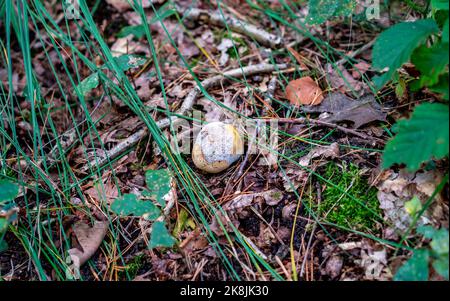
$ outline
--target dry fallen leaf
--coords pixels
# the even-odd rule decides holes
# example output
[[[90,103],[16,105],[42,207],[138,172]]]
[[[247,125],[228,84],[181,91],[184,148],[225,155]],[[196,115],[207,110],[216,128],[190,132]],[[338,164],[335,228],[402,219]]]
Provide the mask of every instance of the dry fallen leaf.
[[[304,77],[291,81],[288,85],[286,89],[286,96],[289,101],[292,105],[298,106],[305,105],[317,105],[321,103],[323,99],[323,93],[321,89],[314,80],[310,77]]]
[[[247,207],[253,204],[254,200],[258,197],[262,197],[266,203],[266,204],[270,206],[274,206],[278,204],[283,198],[283,193],[279,190],[275,188],[275,189],[265,191],[256,193],[247,194],[243,194],[239,195],[224,205],[223,208],[225,210],[235,210]]]
[[[79,221],[73,225],[73,230],[78,241],[82,249],[74,248],[68,250],[71,259],[73,264],[76,271],[88,260],[96,252],[104,238],[107,232],[109,223],[106,221],[95,221],[93,227],[91,227],[83,221]]]
[[[322,120],[333,123],[344,121],[349,121],[353,122],[353,128],[357,128],[374,121],[386,121],[386,113],[382,111],[381,107],[372,95],[368,95],[356,100],[354,100],[340,93],[332,93],[326,97],[319,106],[302,107],[302,110],[306,113],[322,113],[326,112],[331,114]]]
[[[125,10],[131,9],[131,7],[128,0],[106,0],[107,3],[111,5],[120,12],[127,11]],[[142,0],[142,7],[144,8],[148,8],[152,5],[150,4],[159,4],[165,1],[163,0]]]
[[[279,175],[281,176],[285,190],[288,192],[292,192],[298,189],[301,185],[305,183],[308,178],[309,172],[305,169],[300,168],[296,165],[292,165],[287,167],[284,171],[280,171]],[[336,142],[328,146],[318,146],[314,148],[306,155],[299,159],[299,166],[308,167],[308,165],[310,170],[315,170],[318,164],[312,165],[311,163],[312,159],[320,157],[333,159],[339,156],[339,146]]]
[[[357,95],[361,96],[368,90],[368,86],[362,81],[358,80],[354,77],[342,66],[338,66],[337,69],[333,68],[330,64],[326,64],[326,72],[328,75],[329,82],[331,87],[336,90],[342,93],[351,92],[357,93]]]

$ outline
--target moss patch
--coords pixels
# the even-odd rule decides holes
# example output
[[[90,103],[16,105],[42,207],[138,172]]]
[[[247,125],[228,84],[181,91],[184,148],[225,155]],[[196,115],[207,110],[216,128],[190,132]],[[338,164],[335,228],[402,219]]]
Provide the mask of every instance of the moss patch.
[[[320,205],[315,206],[322,218],[329,222],[345,227],[357,230],[367,230],[376,231],[375,226],[378,219],[374,212],[380,216],[381,212],[376,195],[377,189],[368,185],[366,178],[361,176],[361,170],[354,164],[339,166],[334,163],[329,163],[325,168],[323,177],[336,186],[333,186],[327,183],[322,196],[322,201]]]

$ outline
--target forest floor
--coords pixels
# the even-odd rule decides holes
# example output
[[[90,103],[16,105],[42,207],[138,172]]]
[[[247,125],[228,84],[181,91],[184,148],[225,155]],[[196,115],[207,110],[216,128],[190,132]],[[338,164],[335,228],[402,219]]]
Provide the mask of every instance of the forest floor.
[[[400,119],[410,117],[416,104],[440,101],[439,95],[426,89],[413,92],[406,85],[418,72],[411,63],[400,69],[400,79],[375,92],[371,80],[378,72],[372,67],[372,48],[379,33],[397,22],[422,18],[421,13],[402,1],[381,7],[380,17],[368,21],[363,10],[351,17],[335,17],[318,24],[309,24],[307,1],[176,1],[176,7],[167,1],[145,1],[134,8],[120,0],[91,1],[77,8],[80,14],[68,18],[59,1],[34,1],[13,10],[22,17],[8,24],[4,5],[0,23],[1,61],[0,66],[2,123],[0,129],[1,177],[20,186],[13,207],[3,207],[0,218],[9,221],[3,234],[0,223],[0,277],[4,280],[64,280],[72,277],[89,280],[390,280],[416,249],[429,248],[429,237],[418,235],[415,226],[428,225],[436,229],[448,229],[448,159],[431,161],[413,173],[399,164],[383,169],[382,156],[385,145],[394,135],[391,127]],[[219,121],[236,126],[245,143],[244,153],[224,171],[209,174],[195,166],[190,151],[200,122]],[[439,280],[443,277],[431,267],[429,279]]]

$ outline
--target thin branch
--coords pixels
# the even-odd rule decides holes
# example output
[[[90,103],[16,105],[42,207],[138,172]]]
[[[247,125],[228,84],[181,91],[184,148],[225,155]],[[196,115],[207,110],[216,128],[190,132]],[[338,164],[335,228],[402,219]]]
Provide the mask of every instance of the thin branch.
[[[361,132],[338,125],[337,124],[324,121],[315,119],[303,118],[292,118],[294,119],[286,118],[276,118],[275,120],[281,123],[289,123],[293,124],[302,123],[302,124],[309,123],[321,126],[325,126],[327,127],[336,129],[345,133],[353,135],[369,141],[371,141],[379,143],[384,144],[384,140],[374,137],[372,137]],[[269,119],[263,119],[266,120],[271,120]]]
[[[185,19],[190,22],[198,22],[200,21],[224,28],[228,27],[232,31],[243,34],[254,39],[262,45],[272,48],[278,48],[283,42],[281,37],[271,34],[264,30],[246,22],[238,19],[229,15],[222,14],[220,11],[216,11],[210,12],[205,10],[193,8],[182,12],[182,9],[178,8],[179,13],[183,15]]]

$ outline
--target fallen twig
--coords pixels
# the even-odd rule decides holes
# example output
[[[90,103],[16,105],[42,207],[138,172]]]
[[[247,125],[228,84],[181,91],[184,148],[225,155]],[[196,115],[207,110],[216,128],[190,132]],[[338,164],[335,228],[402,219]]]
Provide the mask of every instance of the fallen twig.
[[[384,140],[374,137],[372,137],[361,132],[338,125],[337,124],[324,121],[316,119],[304,118],[277,118],[275,120],[281,123],[290,123],[294,124],[299,123],[310,123],[312,124],[334,128],[345,133],[353,135],[369,141],[375,142],[383,144],[385,143]],[[269,119],[262,119],[265,120],[271,120]]]
[[[267,115],[267,112],[269,108],[271,108],[272,103],[272,99],[274,96],[277,85],[277,76],[273,76],[269,82],[266,96],[264,100],[265,103],[261,113],[261,116],[263,116]]]
[[[246,67],[233,69],[223,73],[204,80],[201,82],[201,86],[206,90],[219,84],[222,80],[226,80],[229,78],[239,78],[245,76],[250,76],[255,74],[271,72],[280,69],[284,69],[288,66],[284,64],[275,65],[263,63],[262,64],[247,66]],[[124,140],[119,143],[111,149],[107,151],[102,155],[92,160],[82,167],[80,171],[84,173],[88,171],[91,166],[101,166],[107,163],[108,161],[117,157],[129,148],[137,144],[142,139],[148,135],[148,129],[145,127],[142,128]],[[190,110],[201,92],[200,88],[197,85],[185,98],[180,108],[173,114],[183,116]],[[161,129],[168,127],[171,123],[175,123],[180,117],[175,116],[171,116],[156,122],[157,127]]]
[[[271,34],[264,30],[253,25],[228,15],[223,14],[219,11],[210,12],[202,9],[191,8],[184,11],[182,9],[178,8],[179,13],[183,15],[185,19],[190,22],[196,22],[200,21],[217,26],[228,28],[235,32],[243,34],[255,40],[265,46],[272,48],[276,48],[282,44],[282,38],[278,36]]]
[[[372,47],[375,42],[375,39],[366,44],[360,48],[352,52],[336,62],[335,65],[338,66],[346,62],[351,59],[353,59],[360,54]]]

